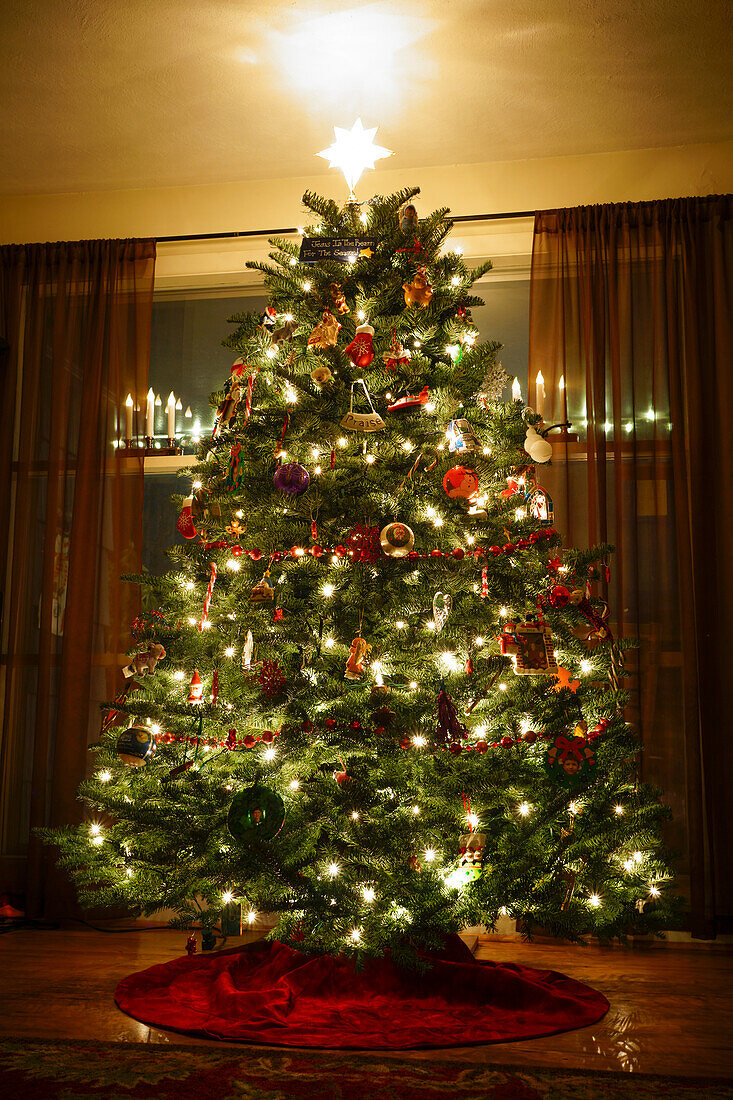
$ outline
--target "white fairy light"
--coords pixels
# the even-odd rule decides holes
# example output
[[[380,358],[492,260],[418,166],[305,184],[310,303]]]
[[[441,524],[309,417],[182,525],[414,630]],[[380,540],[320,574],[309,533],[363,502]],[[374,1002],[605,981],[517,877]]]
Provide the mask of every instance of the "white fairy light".
[[[403,441],[402,446],[403,450],[409,453],[412,450],[413,446],[412,442],[408,439]]]
[[[195,617],[189,616],[188,619],[188,623],[191,625],[195,625],[197,624],[197,620]]]
[[[276,755],[276,751],[274,747],[270,746],[266,748],[263,755],[265,760],[269,762],[273,760]]]
[[[322,592],[325,597],[328,598],[332,597],[335,590],[335,585],[327,583],[322,586]]]
[[[424,858],[426,862],[431,862],[435,861],[436,854],[435,849],[429,848],[424,851]]]
[[[458,672],[459,664],[455,654],[450,651],[445,651],[440,654],[440,659],[446,670],[452,672]]]
[[[335,878],[339,873],[340,869],[339,864],[335,862],[331,862],[328,867],[328,873],[330,877]]]
[[[348,442],[346,438],[344,437],[340,437],[337,441],[337,443],[340,448],[344,448],[346,447]]]
[[[375,455],[371,453],[369,453],[365,455],[365,459],[366,463],[372,465],[375,461]]]
[[[307,281],[303,283],[303,290],[308,293],[311,289],[312,284],[308,281]]]
[[[366,319],[366,315],[365,311],[361,310],[360,309],[357,313],[357,317],[359,321],[363,321]]]
[[[601,897],[596,893],[592,893],[588,898],[588,903],[590,907],[595,908],[599,908],[601,905]]]
[[[506,691],[508,690],[508,686],[505,682],[500,682],[498,685],[499,690],[502,691]]]
[[[226,563],[226,568],[231,571],[235,572],[239,571],[241,567],[241,563],[235,559],[229,559]]]
[[[633,854],[633,859],[636,864],[643,862],[643,854],[639,851],[635,851]]]
[[[467,814],[466,819],[468,823],[472,828],[476,828],[479,823],[479,819],[477,814],[471,812]]]
[[[482,448],[482,453],[486,456],[492,455],[491,454],[491,448],[490,448],[486,446]]]
[[[234,647],[229,646],[231,647],[227,647],[224,651],[225,656],[231,658],[234,656],[235,651]]]
[[[194,480],[192,483],[192,489],[195,491],[200,490],[202,487],[202,482],[199,480]]]
[[[233,892],[229,890],[222,892],[222,901],[225,906],[231,903],[234,897]]]
[[[356,821],[359,820],[360,816],[358,812],[359,811],[353,810],[351,816],[352,820]]]
[[[185,677],[185,672],[179,669],[174,672],[173,676],[174,680],[179,681],[183,681]]]
[[[418,816],[420,815],[420,807],[417,805],[413,805],[412,810],[413,815]]]
[[[371,887],[362,887],[362,894],[365,902],[370,903],[374,901],[376,897],[376,891]]]
[[[90,834],[93,836],[99,835],[101,832],[101,825],[93,821],[90,825]]]
[[[622,865],[625,871],[629,873],[633,870],[635,865],[633,860],[634,859],[630,858],[623,861]]]
[[[356,943],[360,942],[361,938],[361,930],[358,928],[354,928],[350,934],[351,939]]]
[[[649,892],[652,897],[656,898],[660,896],[660,891],[656,885],[652,884],[649,887]]]
[[[107,768],[98,774],[98,778],[100,782],[104,783],[108,783],[112,778],[112,773]]]
[[[461,280],[459,276],[455,275],[451,278],[451,285],[455,287],[459,285],[460,285]]]
[[[435,404],[432,402],[428,402],[424,407],[426,412],[431,413],[435,411]]]
[[[413,681],[411,681],[408,686],[412,690],[416,690],[418,686],[417,682]]]
[[[527,817],[530,813],[531,809],[530,804],[524,801],[517,806],[517,811],[521,817]]]
[[[614,807],[614,813],[618,816],[624,815],[624,806],[620,804],[616,804]]]
[[[478,636],[473,640],[475,641],[475,645],[479,647],[483,647],[484,643],[484,639],[482,636]]]
[[[588,674],[592,669],[592,662],[587,659],[583,659],[580,663],[580,668],[581,672]]]
[[[412,739],[412,743],[416,748],[420,748],[424,747],[427,743],[426,738],[421,735],[415,735]]]
[[[505,618],[509,616],[510,612],[508,608],[504,606],[502,606],[499,611],[500,617]]]
[[[290,790],[295,791],[299,789],[300,785],[300,781],[298,779],[294,779],[290,781],[289,786]]]
[[[255,922],[257,916],[256,912],[251,910],[247,916],[247,923],[251,925]]]
[[[104,837],[100,834],[92,837],[91,840],[94,845],[99,846],[103,843]]]
[[[209,621],[208,619],[203,622],[202,627],[203,625],[203,629],[208,630],[212,628],[212,624],[210,620]]]

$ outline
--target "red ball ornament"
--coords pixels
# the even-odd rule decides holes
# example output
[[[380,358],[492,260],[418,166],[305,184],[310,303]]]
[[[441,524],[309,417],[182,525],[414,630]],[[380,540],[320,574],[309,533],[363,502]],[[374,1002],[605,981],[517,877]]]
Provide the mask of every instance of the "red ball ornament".
[[[409,552],[407,556],[409,560],[415,560],[420,558],[419,552],[413,550]]]
[[[520,538],[516,540],[516,545],[518,549],[526,549],[530,544],[528,538]]]
[[[408,737],[402,737],[399,741],[399,747],[404,750],[409,749],[411,745],[411,739]]]
[[[242,742],[245,747],[250,748],[255,745],[255,737],[250,734],[243,736]]]
[[[478,478],[474,471],[464,466],[456,466],[448,470],[443,479],[443,487],[450,499],[469,498],[478,491]]]
[[[240,545],[236,545],[232,547],[230,551],[233,557],[238,558],[236,557],[241,557],[243,553],[243,549]]]
[[[501,547],[497,545],[492,545],[489,549],[489,553],[496,557],[501,555],[502,551]]]
[[[501,747],[507,747],[512,746],[514,742],[513,738],[509,736],[506,736],[501,739]]]
[[[275,735],[273,731],[267,730],[261,736],[261,740],[266,743],[271,743],[274,739]]]
[[[442,556],[442,552],[438,549],[437,548],[433,548],[430,553],[430,557],[435,557]]]
[[[530,730],[523,733],[522,740],[527,743],[531,744],[535,743],[537,739],[537,735],[536,732]]]
[[[565,607],[568,603],[570,599],[570,591],[565,585],[555,585],[548,594],[548,601],[553,608],[559,609]]]
[[[318,558],[322,556],[324,552],[322,547],[319,545],[315,545],[310,549],[310,553],[313,557]]]
[[[540,532],[535,531],[530,534],[529,539],[530,543],[535,544],[539,541],[542,536]]]
[[[516,548],[515,544],[511,542],[507,542],[502,548],[504,553],[511,554]]]
[[[262,556],[262,551],[258,548],[254,548],[249,551],[249,555],[252,560],[259,560]]]
[[[335,780],[340,787],[350,782],[351,777],[347,773],[345,770],[340,772],[334,772],[333,774]]]
[[[327,729],[333,729],[336,725],[336,720],[329,718],[325,720],[324,724]]]
[[[475,751],[479,754],[485,754],[488,750],[488,743],[484,740],[479,740],[475,745]]]
[[[454,755],[459,755],[462,751],[462,745],[458,742],[451,742],[449,746],[449,751]]]
[[[465,551],[461,548],[453,548],[452,555],[455,559],[459,560],[463,559],[465,555]]]

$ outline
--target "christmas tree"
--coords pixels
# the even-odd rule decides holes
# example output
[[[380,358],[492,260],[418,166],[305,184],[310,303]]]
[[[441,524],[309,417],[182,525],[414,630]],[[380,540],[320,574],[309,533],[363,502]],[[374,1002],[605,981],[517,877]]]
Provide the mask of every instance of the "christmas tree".
[[[312,219],[300,247],[287,238],[271,240],[270,262],[257,264],[270,294],[265,315],[239,314],[226,341],[238,355],[224,389],[212,395],[214,432],[201,443],[188,497],[177,498],[179,528],[188,541],[170,549],[171,569],[161,577],[139,576],[148,609],[135,623],[125,690],[108,706],[93,775],[81,788],[88,821],[52,835],[86,902],[149,915],[162,907],[175,910],[177,926],[231,927],[231,916],[273,915],[273,937],[309,952],[378,954],[388,947],[403,962],[471,923],[493,927],[501,914],[573,939],[589,933],[605,938],[668,927],[672,908],[658,829],[668,810],[638,778],[638,741],[624,719],[623,640],[613,639],[603,593],[611,548],[563,549],[539,475],[553,448],[541,418],[519,400],[505,400],[499,343],[479,341],[470,310],[482,302],[471,289],[491,264],[471,270],[445,242],[452,227],[446,208],[419,219],[412,189],[343,207],[308,192],[302,200]]]

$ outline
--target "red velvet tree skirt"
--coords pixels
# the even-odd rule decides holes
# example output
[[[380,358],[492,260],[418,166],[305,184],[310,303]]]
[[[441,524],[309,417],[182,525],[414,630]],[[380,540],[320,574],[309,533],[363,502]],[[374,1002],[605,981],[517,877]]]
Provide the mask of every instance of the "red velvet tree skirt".
[[[300,1047],[382,1049],[452,1046],[528,1039],[583,1027],[599,1020],[608,1011],[608,1001],[597,991],[560,973],[508,964],[477,961],[456,936],[424,975],[399,969],[387,958],[370,960],[359,974],[350,958],[308,957],[280,943],[260,941],[246,947],[177,959],[128,976],[117,987],[114,1000],[125,1013],[149,1025],[216,1038]]]

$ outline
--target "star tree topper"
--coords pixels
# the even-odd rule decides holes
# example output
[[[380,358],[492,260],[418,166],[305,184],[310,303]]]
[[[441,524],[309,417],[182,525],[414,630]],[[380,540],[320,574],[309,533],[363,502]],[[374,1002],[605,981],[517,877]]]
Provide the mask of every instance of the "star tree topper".
[[[341,170],[350,189],[350,199],[354,198],[354,188],[365,168],[374,169],[376,160],[392,156],[392,151],[373,143],[378,127],[364,129],[361,119],[357,118],[350,131],[334,125],[335,142],[328,148],[323,150],[315,155],[329,161],[329,167],[336,167]]]

